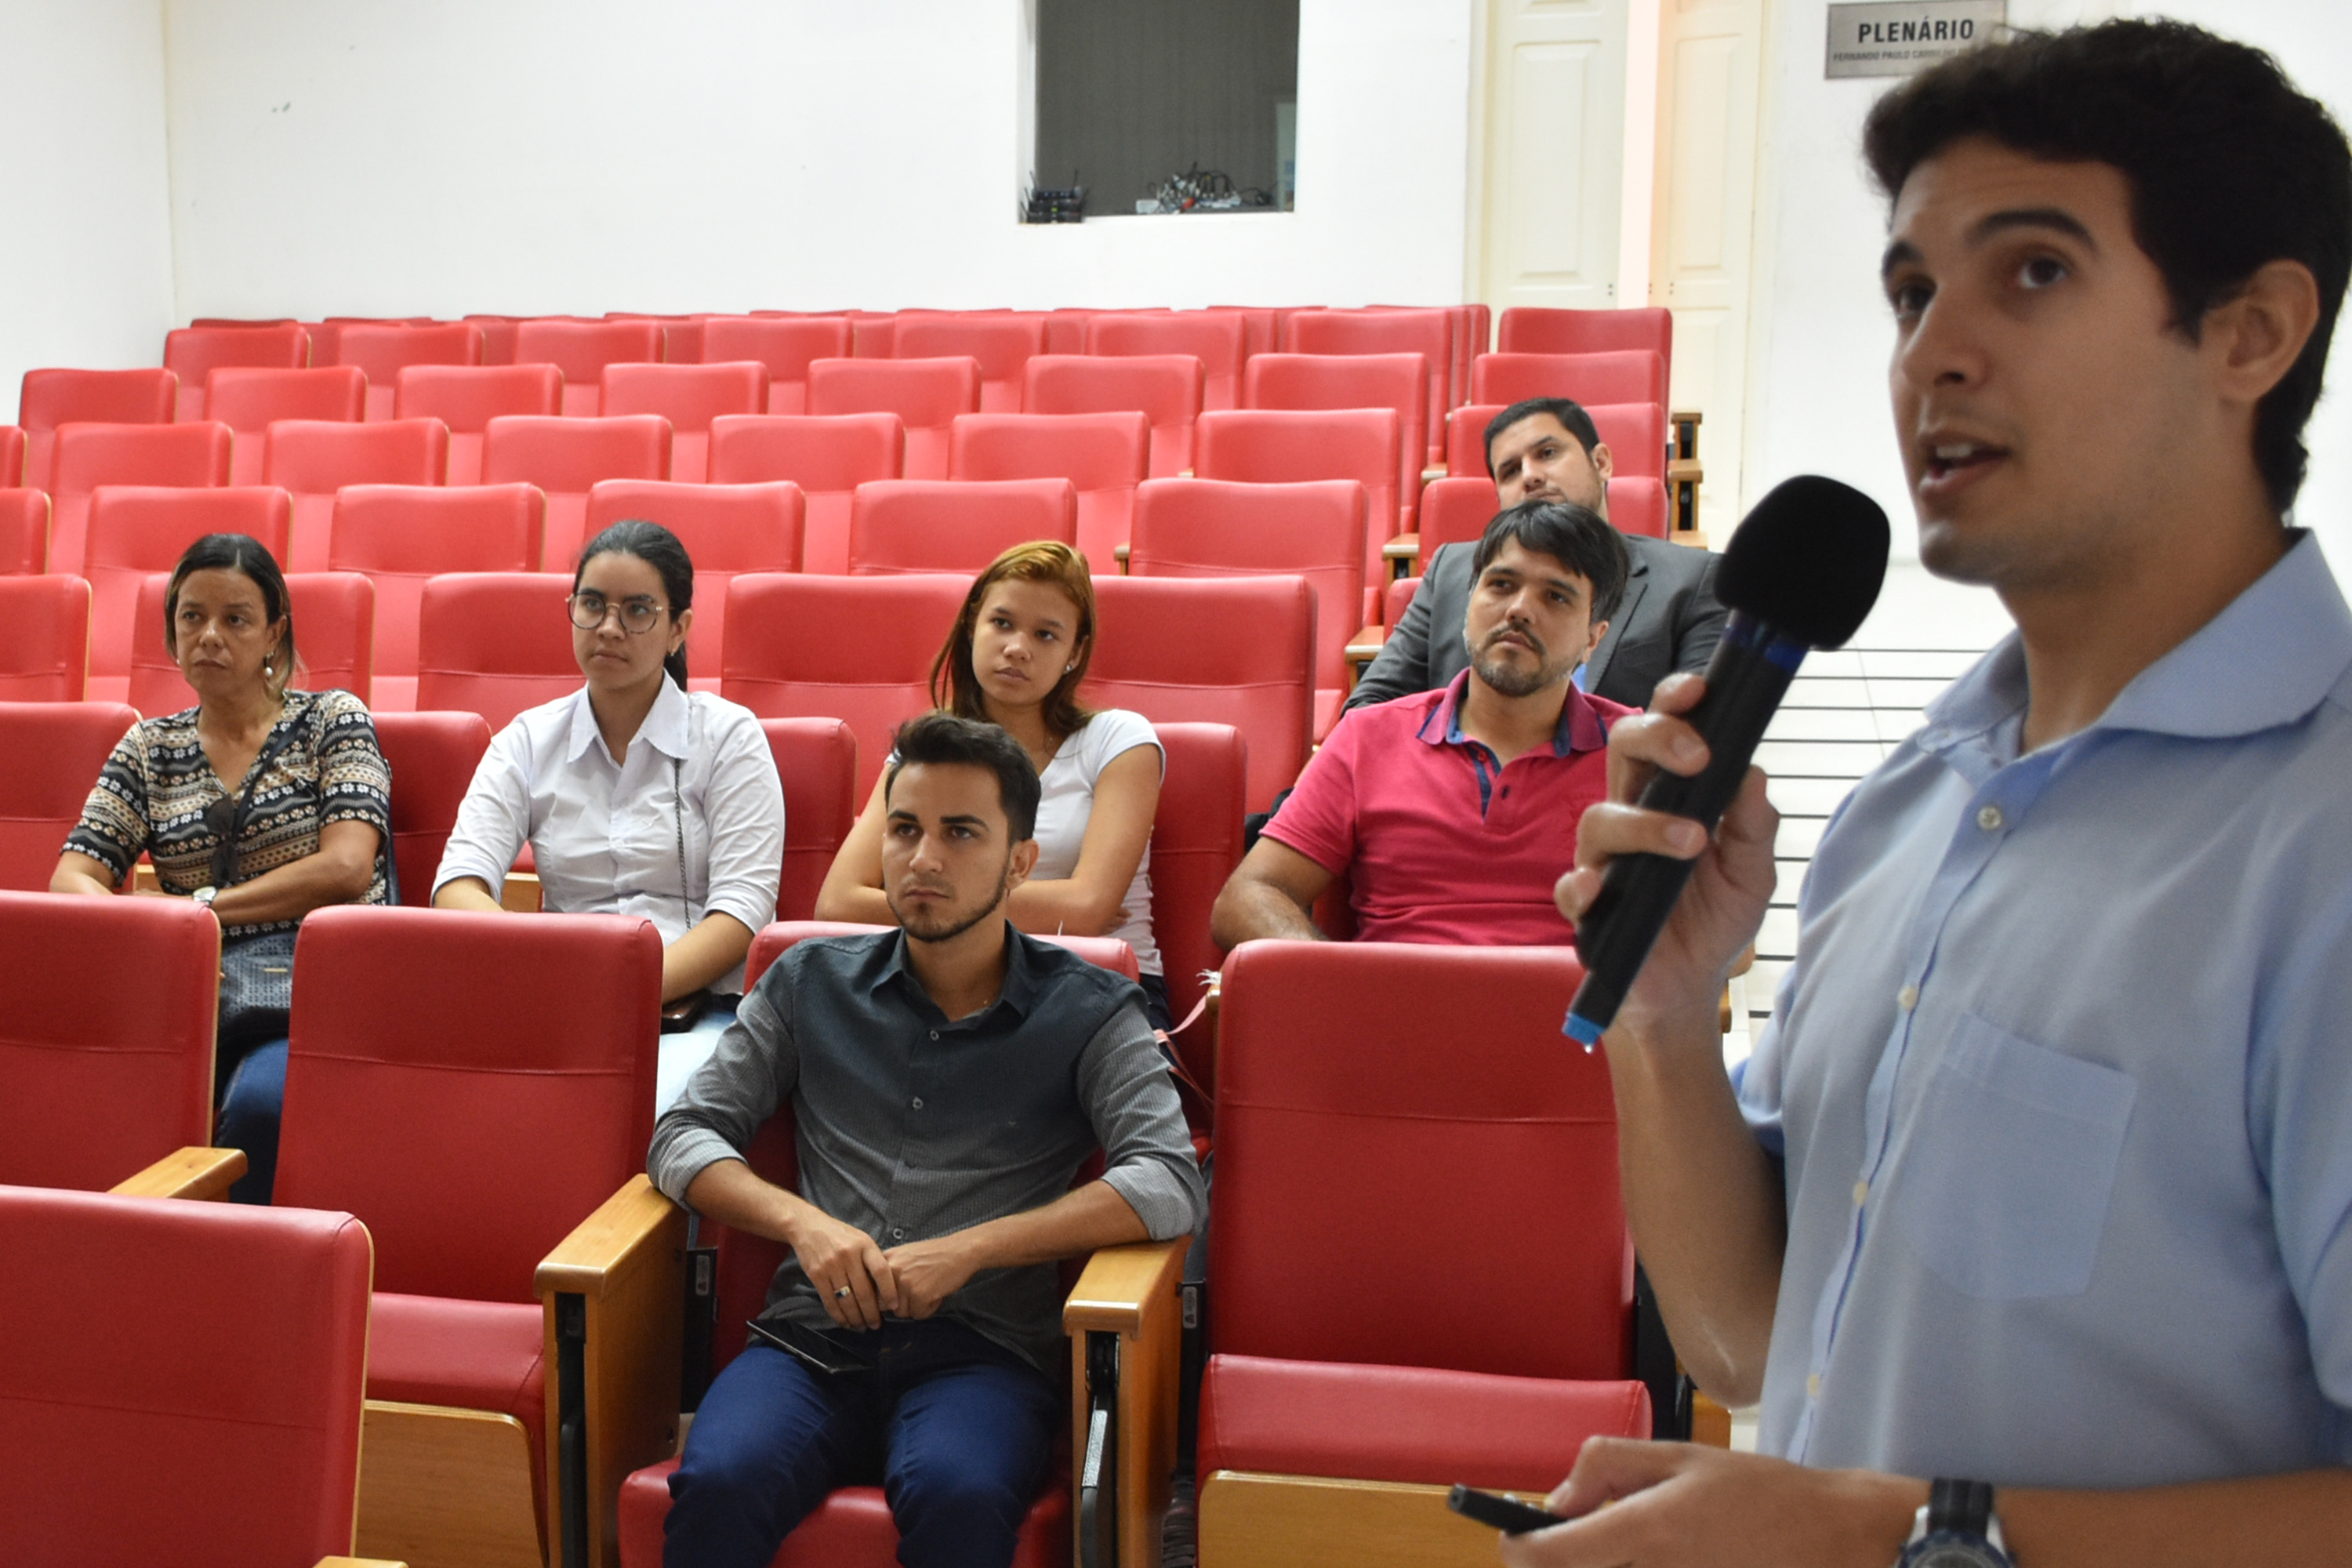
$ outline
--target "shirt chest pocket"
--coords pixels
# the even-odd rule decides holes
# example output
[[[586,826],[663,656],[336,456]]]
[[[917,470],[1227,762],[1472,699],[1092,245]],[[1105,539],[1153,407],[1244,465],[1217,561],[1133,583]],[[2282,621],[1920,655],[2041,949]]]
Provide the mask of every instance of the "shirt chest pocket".
[[[1965,1020],[1925,1085],[1888,1189],[1892,1224],[1932,1271],[1962,1295],[1983,1300],[2016,1300],[2075,1295],[2087,1288],[2094,1271],[2137,1084],[2124,1072],[2052,1051],[1971,1016]]]

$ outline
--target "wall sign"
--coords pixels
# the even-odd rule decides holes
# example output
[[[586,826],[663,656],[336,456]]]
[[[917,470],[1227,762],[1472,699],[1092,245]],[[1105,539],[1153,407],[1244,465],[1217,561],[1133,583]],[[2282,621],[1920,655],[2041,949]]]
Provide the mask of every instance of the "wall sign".
[[[1993,37],[2005,20],[2006,0],[1906,0],[1902,3],[1831,4],[1828,8],[1825,78],[1906,76]]]

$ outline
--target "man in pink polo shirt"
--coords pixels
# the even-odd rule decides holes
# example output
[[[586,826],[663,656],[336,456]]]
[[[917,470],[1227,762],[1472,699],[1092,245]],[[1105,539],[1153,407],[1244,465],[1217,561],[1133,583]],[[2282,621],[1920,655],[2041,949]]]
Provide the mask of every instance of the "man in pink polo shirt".
[[[1220,895],[1213,912],[1213,935],[1227,950],[1250,938],[1322,939],[1310,910],[1335,879],[1347,878],[1357,940],[1517,945],[1572,944],[1574,931],[1558,914],[1551,889],[1586,807],[1606,797],[1606,729],[1632,709],[1580,692],[1572,677],[1604,635],[1628,575],[1622,539],[1595,512],[1570,502],[1529,501],[1503,511],[1488,525],[1473,559],[1473,586],[1463,629],[1472,663],[1448,686],[1346,712]]]

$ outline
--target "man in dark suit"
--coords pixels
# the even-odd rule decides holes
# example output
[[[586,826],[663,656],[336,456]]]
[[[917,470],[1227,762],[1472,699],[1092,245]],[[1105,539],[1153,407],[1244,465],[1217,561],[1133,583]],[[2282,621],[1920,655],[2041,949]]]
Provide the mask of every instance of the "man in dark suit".
[[[1713,593],[1717,555],[1645,536],[1623,535],[1632,571],[1608,633],[1585,666],[1581,685],[1588,692],[1634,707],[1645,707],[1657,682],[1676,670],[1702,670],[1714,650],[1727,612]],[[1497,415],[1485,432],[1488,467],[1498,486],[1498,510],[1533,500],[1565,500],[1606,513],[1606,484],[1613,464],[1583,407],[1565,397],[1523,400]],[[1445,686],[1469,664],[1462,630],[1471,592],[1473,542],[1444,546],[1429,563],[1415,597],[1347,700],[1350,709]]]

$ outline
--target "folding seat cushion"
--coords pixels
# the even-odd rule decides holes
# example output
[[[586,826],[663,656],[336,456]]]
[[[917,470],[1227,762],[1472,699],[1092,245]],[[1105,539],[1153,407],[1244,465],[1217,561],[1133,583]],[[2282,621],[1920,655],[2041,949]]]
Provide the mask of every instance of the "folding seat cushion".
[[[296,636],[298,664],[289,686],[304,690],[348,689],[364,703],[373,703],[373,644],[377,595],[373,583],[357,573],[287,573],[288,599]],[[159,716],[194,707],[199,700],[164,644],[165,607],[170,573],[153,572],[142,575],[131,630],[131,652],[126,700],[143,715]]]
[[[1196,429],[1194,471],[1198,478],[1255,483],[1279,483],[1349,479],[1364,484],[1368,497],[1366,564],[1368,577],[1376,581],[1381,571],[1381,546],[1400,531],[1400,512],[1408,517],[1417,501],[1418,469],[1411,491],[1399,491],[1400,452],[1406,449],[1401,421],[1392,408],[1313,410],[1244,410],[1204,414]]]
[[[209,416],[237,433],[230,479],[233,484],[249,485],[262,482],[266,468],[266,433],[269,423],[280,419],[359,421],[365,416],[367,378],[353,366],[337,365],[315,369],[277,370],[228,367],[209,373],[206,383],[206,406]]]
[[[394,418],[432,417],[440,419],[451,431],[446,483],[471,484],[481,482],[484,434],[490,419],[507,416],[552,416],[562,412],[564,381],[561,371],[550,364],[486,364],[478,367],[409,366],[399,371],[395,384]]]
[[[77,822],[111,749],[140,716],[123,704],[71,700],[0,700],[0,889],[46,894],[67,837]],[[44,1009],[37,998],[54,996],[73,1009],[84,999],[43,982],[17,999],[7,1028],[15,1038],[39,1039],[38,1034],[13,1035],[19,1026],[30,1028],[26,1009]],[[31,950],[16,945],[21,931],[11,933],[9,968],[19,984],[46,973],[31,963]],[[177,1145],[157,1149],[90,1185],[108,1185]],[[9,1117],[8,1105],[31,1112],[35,1100],[14,1091],[0,1097],[0,1121]],[[6,1166],[7,1152],[0,1151],[1,1181],[32,1180],[26,1169]],[[0,607],[16,596],[13,583],[0,584]],[[183,1143],[206,1142],[201,1124]],[[24,927],[23,911],[12,908],[11,923]],[[44,1101],[39,1113],[52,1116],[58,1101]],[[79,961],[84,966],[100,959],[95,952]],[[210,1067],[206,1062],[205,1094],[210,1094]],[[0,1042],[0,1058],[16,1048]]]
[[[1244,407],[1260,409],[1393,408],[1398,412],[1400,437],[1395,499],[1400,518],[1391,533],[1411,528],[1421,474],[1428,456],[1427,365],[1411,354],[1309,355],[1306,354],[1265,354],[1255,357],[1244,374]],[[1384,525],[1377,521],[1372,524],[1377,533]]]
[[[23,374],[16,424],[26,433],[26,453],[22,482],[28,487],[56,491],[55,443],[59,427],[71,422],[129,425],[167,425],[175,418],[178,377],[166,368],[109,371],[69,369],[35,369]]]
[[[1098,312],[1088,324],[1087,353],[1110,356],[1188,354],[1201,361],[1204,372],[1202,410],[1221,410],[1240,407],[1247,329],[1244,314],[1237,310]]]
[[[57,431],[48,571],[82,573],[91,492],[101,484],[197,488],[225,486],[229,482],[233,437],[228,426],[210,421],[181,425],[72,424]]]
[[[492,736],[488,724],[479,714],[453,711],[379,712],[373,716],[378,743],[395,781],[391,807],[392,834],[403,905],[429,907],[434,879],[462,800]]]
[[[26,434],[19,426],[0,426],[0,489],[14,489],[26,485]]]
[[[659,415],[669,421],[672,430],[671,478],[684,483],[702,483],[707,478],[709,429],[713,418],[732,415],[760,415],[766,410],[769,374],[764,364],[753,360],[724,363],[684,364],[615,364],[605,368],[603,390],[604,415]]]
[[[602,374],[607,363],[659,362],[661,324],[640,320],[583,321],[557,319],[541,319],[520,321],[516,330],[513,363],[552,363],[563,375],[562,415],[593,417],[600,413]]]
[[[840,719],[816,717],[762,719],[784,793],[786,834],[777,912],[780,922],[813,920],[814,902],[824,879],[864,800],[857,792],[857,745],[855,732]]]
[[[420,325],[352,325],[341,330],[337,345],[337,363],[361,369],[367,378],[365,417],[373,422],[394,417],[399,371],[412,365],[476,366],[482,363],[482,329],[466,321]]]
[[[79,702],[87,691],[90,606],[90,592],[86,580],[73,574],[0,576],[0,615],[13,630],[10,637],[0,645],[0,702]]]
[[[1027,366],[1023,411],[1034,415],[1073,415],[1133,411],[1144,415],[1150,425],[1149,478],[1176,477],[1192,467],[1193,428],[1201,410],[1202,376],[1200,362],[1189,355],[1108,356],[1048,354],[1032,358]]]
[[[0,575],[37,574],[47,570],[50,526],[50,500],[45,492],[27,489],[0,489]]]
[[[445,482],[448,462],[449,431],[437,418],[422,417],[359,424],[337,421],[284,420],[273,422],[267,434],[264,482],[287,489],[292,497],[294,509],[289,558],[282,565],[289,571],[324,571],[337,490],[347,485],[438,486]]]
[[[492,420],[486,433],[481,476],[485,484],[524,482],[537,485],[548,499],[541,569],[570,573],[583,542],[587,492],[600,480],[616,479],[667,480],[670,476],[672,433],[667,421],[656,414],[605,417],[504,416]]]
[[[310,334],[296,322],[273,325],[177,329],[167,333],[163,363],[179,378],[175,419],[194,420],[206,418],[206,377],[212,369],[223,367],[299,369],[310,365]]]
[[[91,694],[115,700],[128,692],[133,619],[144,575],[173,570],[190,544],[208,533],[239,533],[254,538],[276,559],[283,561],[290,527],[291,501],[284,490],[264,486],[192,489],[136,486],[104,486],[92,493],[84,572],[92,594],[90,658]]]
[[[1507,405],[1531,396],[1568,396],[1585,405],[1647,402],[1665,406],[1667,382],[1665,359],[1649,350],[1627,350],[1576,354],[1491,353],[1480,356],[1472,366],[1472,402]]]
[[[1129,541],[1136,489],[1148,475],[1150,436],[1148,417],[1139,411],[1058,415],[1026,414],[964,416],[955,421],[950,440],[950,479],[961,481],[1063,478],[1076,489],[1076,547],[1104,571],[1114,570],[1115,550]]]
[[[956,416],[980,412],[981,375],[978,362],[967,356],[875,361],[861,359],[816,361],[809,368],[808,410],[813,416],[885,412],[898,414],[905,429],[904,474],[910,479],[937,479],[946,478],[950,428]]]
[[[1496,348],[1507,353],[1574,354],[1623,351],[1648,351],[1671,364],[1673,332],[1672,311],[1664,308],[1584,310],[1514,307],[1502,312]]]
[[[583,686],[564,604],[572,584],[569,574],[521,573],[442,574],[427,581],[420,600],[418,617],[419,664],[415,700],[417,710],[454,710],[478,713],[498,731],[526,709],[562,697]]]
[[[900,360],[967,355],[980,364],[982,413],[1017,413],[1021,409],[1024,367],[1029,358],[1045,352],[1045,321],[1042,315],[1017,312],[909,313],[901,316],[894,341],[894,356]]]
[[[374,705],[395,711],[415,707],[420,661],[419,605],[428,580],[443,573],[531,573],[541,556],[545,499],[530,484],[457,487],[360,485],[347,487],[338,493],[327,556],[333,571],[362,574],[374,584]]]
[[[847,319],[838,316],[783,318],[747,317],[712,317],[703,324],[703,357],[711,362],[755,361],[766,366],[770,375],[767,404],[760,412],[780,415],[799,415],[806,412],[808,366],[817,359],[850,357],[851,330]]]
[[[855,492],[865,482],[902,478],[906,438],[903,423],[894,413],[835,416],[724,416],[712,423],[709,482],[724,484],[790,481],[801,488],[805,506],[801,570],[838,575],[847,571],[849,521]]]
[[[1202,997],[1203,973],[1219,968],[1223,955],[1210,936],[1210,913],[1216,898],[1242,858],[1248,752],[1240,731],[1228,723],[1164,722],[1154,725],[1164,753],[1163,776],[1150,843],[1153,939],[1161,952],[1172,1016],[1181,1026]],[[1213,1028],[1203,1020],[1178,1030],[1172,1042],[1198,1084],[1213,1085]]]
[[[799,488],[787,481],[737,485],[671,483],[619,479],[602,481],[590,490],[585,528],[588,538],[618,521],[637,520],[658,523],[677,536],[694,567],[694,596],[687,651],[692,688],[715,691],[719,689],[729,584],[740,573],[800,570],[804,505]]]
[[[860,486],[853,502],[848,565],[852,575],[943,572],[976,574],[1004,551],[1023,542],[1047,540],[1076,543],[1077,494],[1066,478],[984,481],[885,480]]]
[[[1447,309],[1372,308],[1360,310],[1302,310],[1290,314],[1285,325],[1284,350],[1288,353],[1320,355],[1356,355],[1416,353],[1424,356],[1428,394],[1423,405],[1423,426],[1433,460],[1439,456],[1444,416],[1453,405],[1455,321]]]

